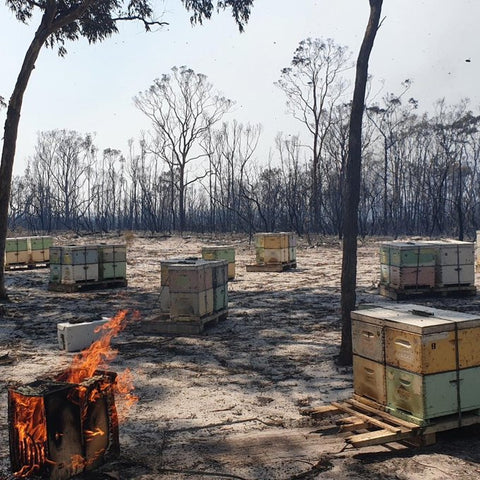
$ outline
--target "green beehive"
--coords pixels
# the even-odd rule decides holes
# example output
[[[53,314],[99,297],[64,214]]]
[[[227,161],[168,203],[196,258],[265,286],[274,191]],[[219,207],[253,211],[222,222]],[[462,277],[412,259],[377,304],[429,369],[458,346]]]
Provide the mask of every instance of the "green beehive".
[[[6,241],[6,252],[25,252],[29,250],[28,245],[28,237],[20,237],[16,238],[7,238]]]
[[[41,250],[48,250],[53,244],[53,238],[48,236],[40,236],[36,237],[31,237],[29,238],[30,250],[34,251]]]
[[[214,297],[214,311],[219,311],[228,308],[228,289],[226,284],[215,288],[213,293]]]
[[[419,243],[411,242],[392,242],[389,244],[390,252],[390,265],[400,267],[435,266],[436,251],[435,247]]]
[[[205,260],[225,260],[230,263],[235,262],[235,251],[234,247],[228,246],[213,246],[209,247],[202,247],[202,258]]]
[[[433,418],[475,410],[480,408],[480,384],[478,380],[480,373],[480,367],[476,367],[447,372],[428,375],[422,375],[395,368],[387,365],[386,370],[387,396],[387,410],[394,415],[407,418],[418,423],[424,423]]]
[[[118,263],[111,262],[107,262],[99,264],[99,280],[120,279],[126,279],[126,262],[116,262]]]

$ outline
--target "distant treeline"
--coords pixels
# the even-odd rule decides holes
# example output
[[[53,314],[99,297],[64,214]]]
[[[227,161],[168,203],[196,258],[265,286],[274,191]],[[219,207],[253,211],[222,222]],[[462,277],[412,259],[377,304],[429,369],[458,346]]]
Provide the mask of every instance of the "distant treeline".
[[[9,226],[11,230],[22,227],[34,232],[47,232],[66,229],[81,231],[140,230],[155,232],[193,231],[212,232],[295,231],[299,234],[315,233],[341,236],[342,214],[342,185],[347,152],[349,105],[334,107],[321,133],[322,148],[313,176],[310,149],[303,145],[299,137],[278,135],[268,161],[257,161],[255,155],[261,128],[235,122],[207,131],[193,156],[199,157],[189,165],[191,169],[180,172],[175,162],[168,162],[158,153],[162,146],[144,138],[137,142],[131,141],[128,153],[110,149],[99,152],[92,137],[73,131],[57,130],[40,133],[35,151],[24,173],[14,179],[11,196]],[[470,110],[466,101],[452,107],[439,101],[434,115],[416,113],[416,103],[411,99],[405,105],[394,95],[385,97],[382,104],[369,107],[365,114],[362,188],[359,216],[360,234],[365,235],[403,235],[446,236],[472,238],[480,225],[480,116]]]

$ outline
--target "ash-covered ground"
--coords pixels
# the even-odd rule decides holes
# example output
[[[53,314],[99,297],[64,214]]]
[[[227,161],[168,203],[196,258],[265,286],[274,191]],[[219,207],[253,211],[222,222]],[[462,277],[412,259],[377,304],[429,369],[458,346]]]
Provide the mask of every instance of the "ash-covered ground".
[[[120,426],[120,459],[78,478],[91,479],[209,479],[278,480],[311,479],[375,479],[430,480],[480,478],[480,428],[474,427],[439,434],[436,445],[414,449],[398,444],[360,449],[345,448],[344,437],[330,420],[317,422],[300,414],[302,408],[324,405],[352,396],[352,369],[336,367],[335,360],[340,342],[340,301],[341,245],[339,240],[320,238],[310,244],[299,238],[296,269],[278,273],[246,272],[245,265],[255,263],[255,250],[246,237],[153,237],[128,234],[128,287],[72,293],[50,292],[48,288],[49,269],[8,271],[6,275],[11,303],[0,305],[0,480],[11,478],[9,455],[7,391],[9,385],[28,382],[62,370],[69,365],[74,354],[61,351],[58,346],[56,325],[60,322],[94,320],[113,315],[121,309],[139,310],[141,319],[133,322],[112,342],[119,354],[108,368],[117,372],[129,368],[134,373],[135,392],[140,399]],[[160,260],[171,257],[200,256],[201,246],[232,244],[236,250],[236,279],[229,283],[229,317],[199,335],[181,336],[150,334],[142,330],[142,324],[158,315],[160,284]],[[379,275],[378,241],[371,239],[359,244],[358,281],[358,303],[391,302],[377,294]],[[462,298],[414,299],[416,303],[480,314],[480,296]],[[57,236],[55,244],[125,243],[125,237],[85,237]]]

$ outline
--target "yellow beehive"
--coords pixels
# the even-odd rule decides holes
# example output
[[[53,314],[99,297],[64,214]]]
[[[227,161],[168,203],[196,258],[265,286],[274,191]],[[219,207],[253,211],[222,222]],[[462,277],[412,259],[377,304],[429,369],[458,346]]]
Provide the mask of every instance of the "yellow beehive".
[[[384,327],[381,323],[367,322],[365,321],[352,319],[352,339],[353,353],[377,362],[384,363],[385,358],[384,347]]]
[[[353,364],[354,378],[353,376],[354,391],[357,395],[369,398],[383,405],[386,405],[386,381],[385,368],[384,364],[377,362],[355,355],[353,357]]]

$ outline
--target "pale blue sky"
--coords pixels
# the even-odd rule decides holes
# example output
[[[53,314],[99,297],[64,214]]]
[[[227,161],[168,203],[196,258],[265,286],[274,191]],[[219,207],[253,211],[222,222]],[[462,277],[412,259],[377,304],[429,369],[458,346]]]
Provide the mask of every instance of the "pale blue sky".
[[[356,58],[369,14],[368,0],[256,0],[246,32],[239,34],[228,12],[221,13],[203,25],[192,27],[179,0],[155,1],[157,11],[171,25],[147,34],[140,24],[124,24],[121,33],[98,45],[89,45],[84,41],[66,44],[68,55],[64,58],[57,57],[56,51],[43,48],[26,92],[19,131],[15,172],[22,174],[26,158],[33,154],[37,132],[60,128],[95,134],[98,148],[117,148],[126,152],[128,138],[138,139],[140,131],[150,128],[148,121],[133,105],[133,96],[151,85],[152,81],[175,66],[185,65],[206,75],[215,88],[237,103],[230,117],[245,123],[262,123],[263,132],[257,160],[264,161],[278,131],[293,134],[302,132],[302,127],[286,114],[284,94],[272,84],[279,78],[280,69],[288,65],[299,42],[308,37],[331,37],[339,44],[348,46]],[[401,82],[408,77],[415,81],[410,94],[420,100],[422,107],[429,109],[435,100],[444,97],[452,104],[468,96],[475,107],[480,104],[480,41],[478,33],[479,0],[384,0],[384,21],[378,34],[371,59],[370,73],[374,78],[374,91],[384,93],[399,91]],[[36,27],[36,23],[26,26],[17,22],[6,6],[0,7],[0,95],[9,98],[25,52]],[[3,128],[5,109],[0,117]]]

